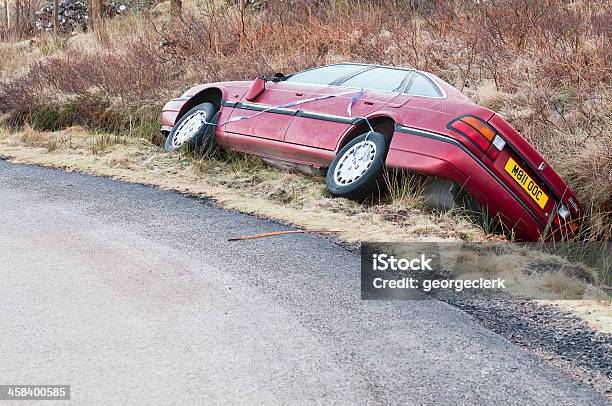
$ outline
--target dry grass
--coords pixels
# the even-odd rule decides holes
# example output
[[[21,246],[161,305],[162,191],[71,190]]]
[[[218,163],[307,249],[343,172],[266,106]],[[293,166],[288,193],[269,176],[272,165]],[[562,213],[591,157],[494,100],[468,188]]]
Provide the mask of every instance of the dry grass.
[[[43,57],[43,51],[36,45],[35,41],[26,40],[26,41],[11,43],[4,43],[0,42],[0,78],[5,80],[17,77],[27,72],[31,64],[35,61]]]

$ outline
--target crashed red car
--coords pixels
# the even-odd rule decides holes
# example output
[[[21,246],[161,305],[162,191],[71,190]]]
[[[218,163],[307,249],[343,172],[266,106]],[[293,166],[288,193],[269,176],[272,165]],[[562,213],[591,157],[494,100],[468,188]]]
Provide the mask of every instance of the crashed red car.
[[[274,78],[214,83],[193,87],[181,96],[168,102],[162,112],[162,132],[167,136],[166,149],[175,150],[188,144],[207,150],[216,143],[228,149],[303,166],[327,170],[326,184],[332,195],[358,199],[366,198],[378,190],[385,167],[419,172],[442,179],[441,187],[452,198],[460,191],[469,193],[489,215],[498,217],[517,240],[559,239],[576,233],[583,209],[567,185],[536,150],[502,118],[493,111],[475,104],[453,87],[434,75],[419,70],[362,64],[342,63],[312,69],[290,75],[277,74]]]

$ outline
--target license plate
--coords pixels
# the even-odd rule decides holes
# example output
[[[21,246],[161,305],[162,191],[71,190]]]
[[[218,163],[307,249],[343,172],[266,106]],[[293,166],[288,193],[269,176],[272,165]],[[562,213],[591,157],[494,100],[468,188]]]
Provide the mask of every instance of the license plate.
[[[520,185],[539,206],[543,209],[548,201],[548,196],[544,193],[539,185],[534,181],[531,178],[511,157],[505,165],[506,172],[510,174],[513,179]]]

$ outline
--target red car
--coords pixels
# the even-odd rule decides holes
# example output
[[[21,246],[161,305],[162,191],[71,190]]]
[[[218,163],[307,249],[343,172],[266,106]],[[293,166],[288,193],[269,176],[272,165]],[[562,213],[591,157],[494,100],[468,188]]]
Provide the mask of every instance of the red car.
[[[166,150],[175,150],[187,144],[207,150],[216,142],[225,148],[298,165],[327,169],[326,184],[332,195],[358,199],[366,198],[378,190],[385,167],[419,172],[441,178],[437,188],[453,199],[459,190],[469,193],[491,216],[498,216],[518,240],[534,241],[543,238],[562,238],[575,233],[582,215],[582,208],[568,186],[533,147],[501,117],[489,109],[474,104],[455,88],[431,74],[417,70],[364,64],[342,63],[312,69],[286,76],[278,73],[273,79],[259,78],[253,81],[219,82],[193,87],[181,96],[168,102],[162,112],[162,131],[167,137]]]

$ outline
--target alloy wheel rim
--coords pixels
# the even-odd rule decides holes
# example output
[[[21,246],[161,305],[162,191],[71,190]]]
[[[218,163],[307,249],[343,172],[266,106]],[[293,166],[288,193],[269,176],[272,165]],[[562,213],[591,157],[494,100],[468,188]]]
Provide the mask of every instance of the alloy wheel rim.
[[[376,155],[376,147],[375,143],[369,140],[364,140],[354,145],[350,148],[342,155],[334,172],[334,180],[337,185],[344,186],[353,183],[364,175],[373,163]]]
[[[186,142],[190,140],[201,128],[206,122],[205,115],[206,117],[206,111],[202,110],[198,110],[193,113],[179,125],[173,136],[172,143],[173,147],[178,148]]]

